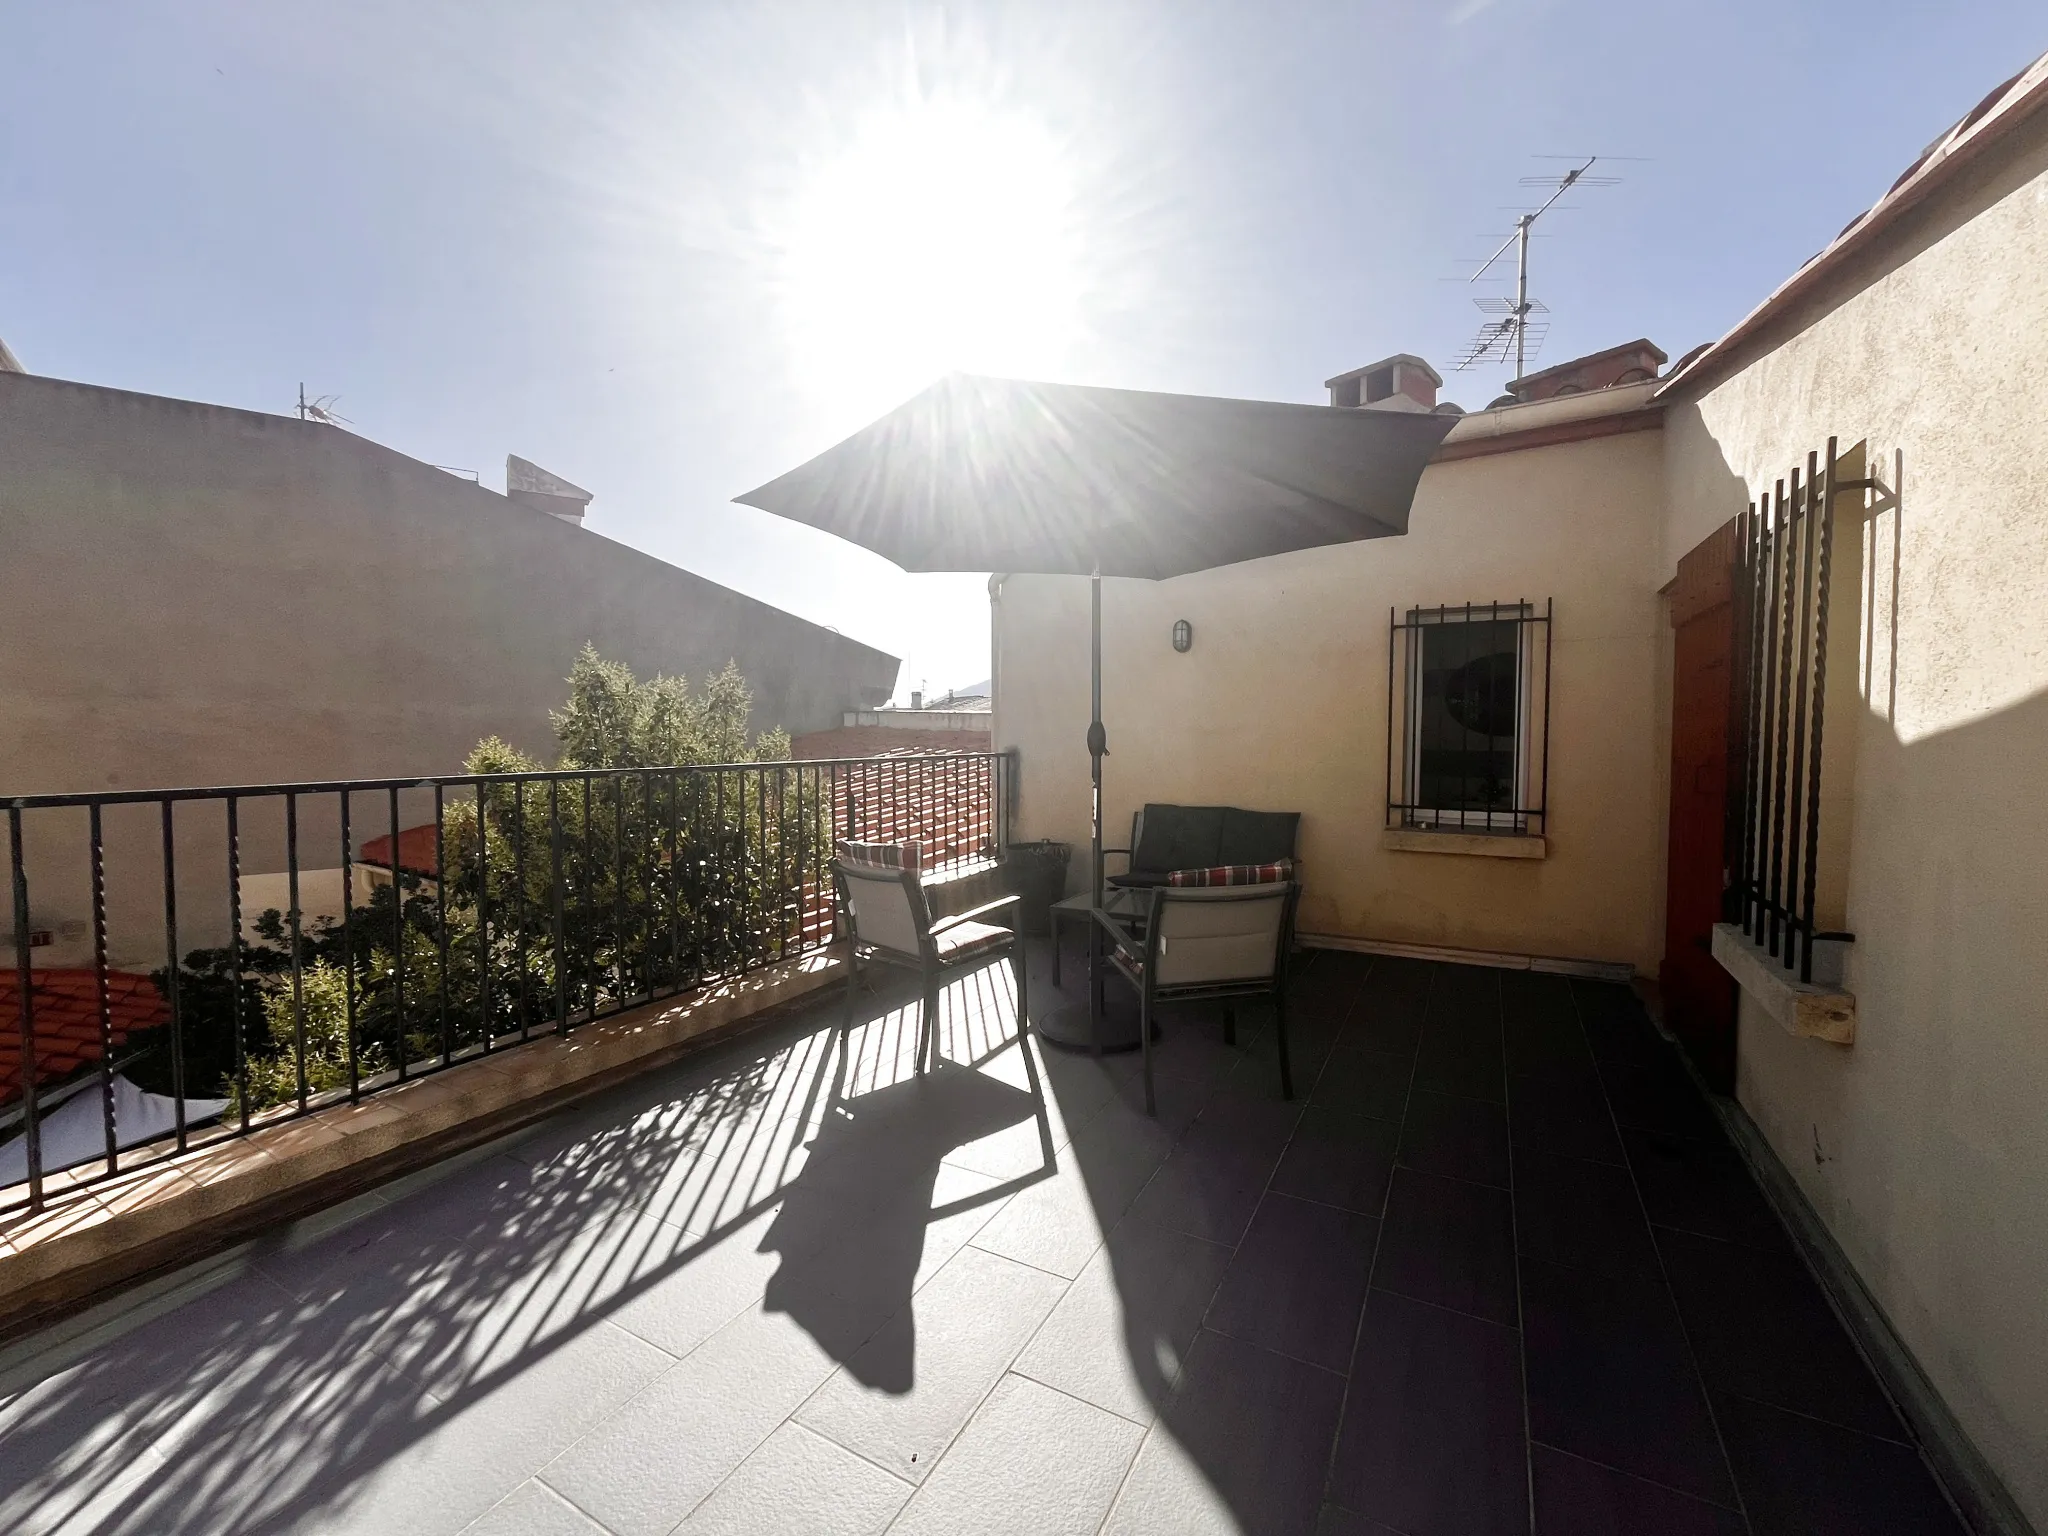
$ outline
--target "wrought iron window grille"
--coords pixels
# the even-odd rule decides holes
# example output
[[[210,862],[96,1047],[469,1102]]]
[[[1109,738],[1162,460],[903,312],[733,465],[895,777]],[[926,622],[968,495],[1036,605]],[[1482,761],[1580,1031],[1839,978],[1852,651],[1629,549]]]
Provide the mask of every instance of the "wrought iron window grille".
[[[1875,478],[1841,475],[1837,438],[1830,437],[1824,454],[1812,453],[1742,513],[1737,532],[1739,561],[1733,586],[1741,607],[1738,624],[1727,846],[1731,870],[1723,916],[1803,982],[1812,982],[1816,943],[1853,941],[1852,934],[1817,927],[1824,734],[1835,500],[1840,495],[1869,491],[1882,498],[1886,490]]]
[[[1387,828],[1538,836],[1548,831],[1547,793],[1553,603],[1508,602],[1391,609],[1387,706]]]

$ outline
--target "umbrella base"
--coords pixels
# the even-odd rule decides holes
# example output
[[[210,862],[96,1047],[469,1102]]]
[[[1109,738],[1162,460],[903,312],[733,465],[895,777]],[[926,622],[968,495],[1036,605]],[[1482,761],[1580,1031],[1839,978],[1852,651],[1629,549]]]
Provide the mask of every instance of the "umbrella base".
[[[1097,1033],[1091,1029],[1089,1005],[1086,1000],[1064,1002],[1037,1019],[1033,1027],[1042,1040],[1064,1049],[1078,1051],[1093,1051],[1097,1045]],[[1137,1050],[1141,1044],[1139,1012],[1134,999],[1128,1002],[1105,998],[1100,1024],[1100,1047],[1105,1053]],[[1158,1026],[1154,1023],[1153,1038],[1159,1039]]]

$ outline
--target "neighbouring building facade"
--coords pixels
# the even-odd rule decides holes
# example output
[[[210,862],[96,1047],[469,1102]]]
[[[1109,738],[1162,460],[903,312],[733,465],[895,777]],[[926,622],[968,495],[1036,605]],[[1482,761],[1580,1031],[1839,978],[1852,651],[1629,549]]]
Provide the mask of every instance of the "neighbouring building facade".
[[[585,642],[637,671],[703,678],[735,661],[753,688],[755,729],[821,730],[892,695],[898,659],[580,527],[589,493],[520,459],[511,462],[509,497],[329,425],[0,370],[0,720],[0,787],[15,795],[456,773],[479,738],[496,735],[547,761],[556,753],[548,711],[562,706],[569,670]],[[114,806],[107,817],[110,936],[116,963],[161,965],[160,942],[126,937],[161,931],[161,882],[145,813]],[[40,965],[82,964],[89,907],[79,826],[41,832],[64,846],[30,850]],[[193,865],[187,945],[217,942],[227,920],[218,895],[219,806],[195,806],[180,825],[178,849]],[[268,905],[283,887],[284,831],[276,816],[253,817],[240,831],[251,898]],[[312,912],[341,860],[333,826],[305,827],[303,904]],[[404,825],[432,816],[424,795],[407,795]],[[356,841],[390,830],[381,821],[357,832]]]
[[[1640,341],[1533,375],[1524,398],[1461,419],[1422,479],[1407,534],[1157,582],[1104,582],[1105,826],[1113,844],[1146,800],[1301,811],[1302,931],[1309,943],[1522,960],[1662,977],[1665,1012],[1704,1074],[1741,1106],[1730,1126],[1813,1222],[1839,1305],[1875,1317],[1865,1335],[1925,1431],[2011,1510],[2048,1527],[2048,808],[2035,784],[2048,738],[2048,366],[2035,340],[2048,320],[2048,59],[1995,90],[1824,251],[1728,335],[1658,378],[1663,353]],[[1087,582],[1011,574],[992,582],[996,746],[1018,754],[1017,837],[1088,840]],[[1740,934],[1744,849],[1773,817],[1792,826],[1782,861],[1805,872],[1826,963],[1804,982]],[[1425,364],[1405,354],[1330,381],[1341,408],[1430,409]],[[1774,546],[1786,505],[1817,506],[1811,473],[1824,474],[1833,534]],[[1782,589],[1832,598],[1778,603],[1767,547],[1817,553]]]

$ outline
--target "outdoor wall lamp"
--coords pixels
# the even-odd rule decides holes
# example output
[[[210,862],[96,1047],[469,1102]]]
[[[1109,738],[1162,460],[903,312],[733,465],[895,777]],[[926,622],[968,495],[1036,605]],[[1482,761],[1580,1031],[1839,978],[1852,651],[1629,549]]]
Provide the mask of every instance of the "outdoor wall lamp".
[[[1182,619],[1174,623],[1171,633],[1171,643],[1176,652],[1185,653],[1192,648],[1192,626],[1188,620]]]

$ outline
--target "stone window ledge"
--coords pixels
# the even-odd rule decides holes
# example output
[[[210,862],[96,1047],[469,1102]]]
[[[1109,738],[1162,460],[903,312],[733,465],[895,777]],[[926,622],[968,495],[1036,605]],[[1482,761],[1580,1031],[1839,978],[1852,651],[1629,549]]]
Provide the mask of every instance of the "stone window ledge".
[[[1547,838],[1541,835],[1506,833],[1478,833],[1416,828],[1383,828],[1379,846],[1387,851],[1459,855],[1508,859],[1539,860],[1547,858]]]
[[[1848,1046],[1855,1041],[1856,1005],[1854,996],[1840,986],[1840,945],[1823,942],[1815,951],[1815,972],[1824,979],[1805,984],[1732,923],[1716,923],[1712,939],[1712,956],[1758,1006],[1791,1034]]]

